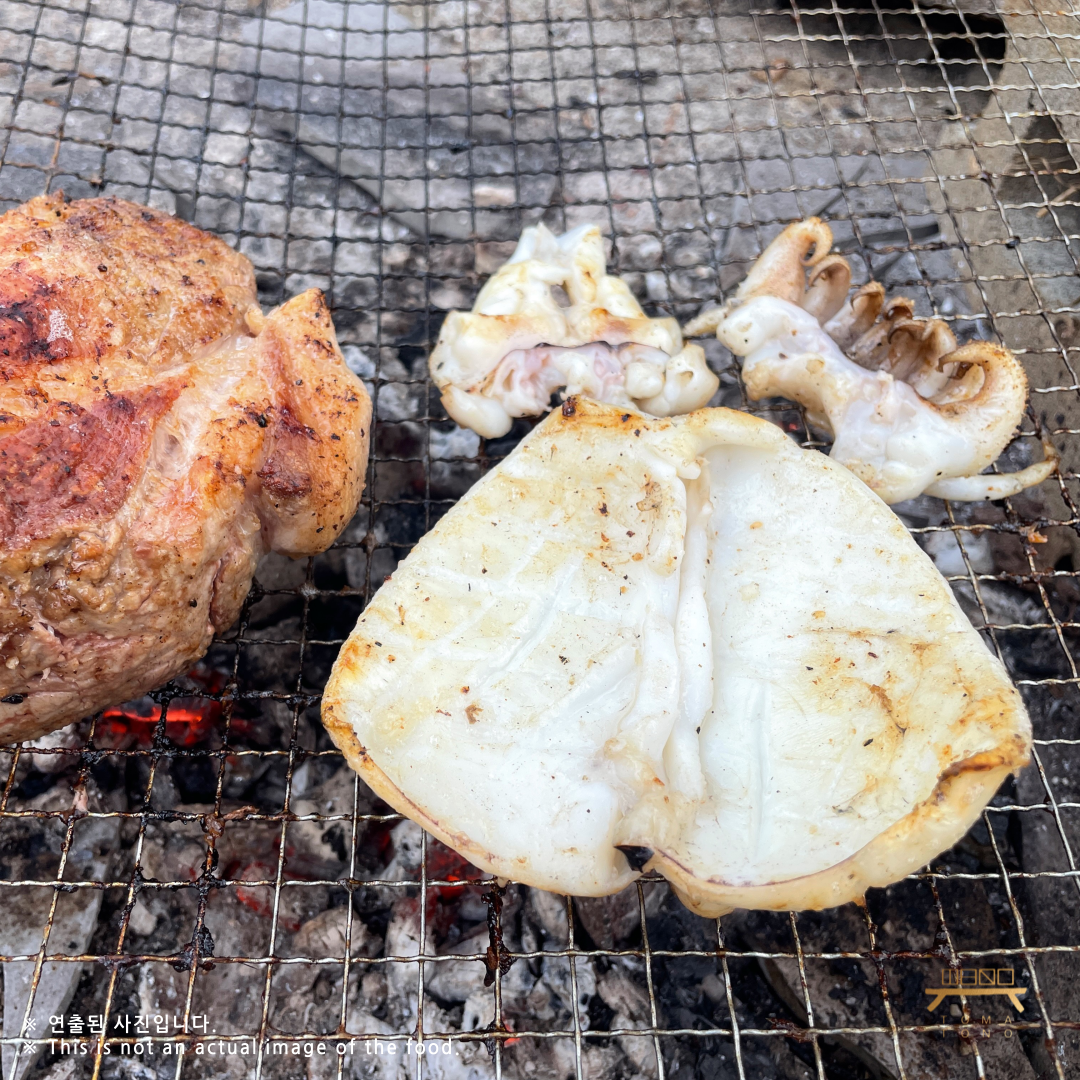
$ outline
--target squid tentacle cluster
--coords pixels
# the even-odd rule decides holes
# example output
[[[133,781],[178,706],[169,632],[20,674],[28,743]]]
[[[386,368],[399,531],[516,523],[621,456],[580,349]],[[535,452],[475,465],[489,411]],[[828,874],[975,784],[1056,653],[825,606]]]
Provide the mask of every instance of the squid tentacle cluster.
[[[515,417],[542,415],[550,408],[553,393],[576,395],[661,417],[687,412],[707,404],[720,382],[708,368],[700,345],[685,344],[675,318],[648,318],[624,281],[607,273],[601,233],[595,225],[585,225],[558,237],[541,224],[525,229],[513,255],[484,285],[471,312],[449,312],[429,361],[432,378],[441,391],[443,404],[450,417],[488,439],[505,435]]]
[[[883,286],[872,281],[848,297],[852,273],[844,257],[830,253],[832,233],[817,217],[788,226],[764,251],[727,305],[704,312],[684,329],[688,338],[715,332],[720,341],[743,359],[743,379],[753,400],[779,395],[802,403],[812,424],[833,436],[832,455],[891,504],[922,494],[967,501],[1005,498],[1046,479],[1057,468],[1057,454],[1049,440],[1043,440],[1044,459],[1016,473],[978,475],[994,462],[1016,432],[1026,405],[1028,386],[1023,368],[1011,351],[981,340],[960,346],[943,320],[915,318],[913,301],[902,297],[887,301]]]

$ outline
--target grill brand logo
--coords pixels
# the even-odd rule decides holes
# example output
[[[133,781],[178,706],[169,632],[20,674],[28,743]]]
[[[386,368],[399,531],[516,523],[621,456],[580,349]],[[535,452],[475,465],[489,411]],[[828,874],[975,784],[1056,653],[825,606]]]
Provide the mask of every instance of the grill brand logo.
[[[933,998],[927,1007],[932,1013],[947,996],[1006,996],[1019,1012],[1023,1012],[1023,1005],[1020,1000],[1027,992],[1027,988],[1015,986],[1015,973],[1013,969],[969,968],[951,969],[940,970],[940,985],[925,988],[925,993]]]

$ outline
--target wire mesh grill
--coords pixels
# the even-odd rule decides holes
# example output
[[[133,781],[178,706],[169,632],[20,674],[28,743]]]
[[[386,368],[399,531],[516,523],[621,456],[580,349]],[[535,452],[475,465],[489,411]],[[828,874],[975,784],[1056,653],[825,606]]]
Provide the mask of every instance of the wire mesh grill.
[[[754,0],[456,0],[415,4],[132,0],[0,1],[1,193],[5,208],[49,189],[77,197],[110,192],[162,207],[224,236],[254,261],[264,305],[315,284],[328,292],[347,361],[370,385],[376,415],[366,495],[359,515],[330,552],[301,564],[265,563],[238,625],[213,645],[202,680],[177,682],[154,695],[161,715],[121,738],[108,712],[44,746],[3,749],[4,910],[34,913],[31,936],[5,951],[4,1075],[20,1077],[35,1059],[57,1069],[58,1051],[35,1021],[49,973],[74,964],[83,976],[49,1007],[105,1018],[73,1067],[89,1075],[529,1076],[625,1077],[1068,1077],[1080,1058],[1077,663],[1080,280],[1078,13],[1037,0],[754,7]],[[318,723],[318,698],[334,655],[372,591],[431,524],[526,431],[486,444],[447,421],[426,377],[426,357],[446,309],[466,306],[527,224],[541,219],[557,230],[596,220],[610,241],[611,263],[653,312],[686,317],[725,292],[784,223],[815,212],[828,219],[860,282],[875,276],[966,336],[999,339],[1022,356],[1033,386],[1026,428],[1005,458],[1023,466],[1048,436],[1063,456],[1060,477],[1008,502],[960,506],[925,498],[898,508],[1022,689],[1036,727],[1034,765],[1001,792],[962,845],[858,908],[797,915],[737,913],[712,923],[683,913],[663,882],[645,879],[618,902],[550,901],[470,874],[430,837],[413,836],[345,770]],[[931,1014],[923,990],[940,972],[1010,969],[1027,994],[1023,1011],[966,994]],[[815,446],[799,409],[747,401],[735,364],[711,342],[722,404],[761,412]],[[180,1017],[137,1062],[121,1053],[133,1036],[113,1022],[149,1004]],[[437,978],[455,966],[488,976],[463,1004]],[[335,1049],[366,1034],[402,1049],[393,1062]],[[327,1057],[278,1059],[275,1043],[308,1039],[328,1045]],[[409,1040],[451,1040],[454,1064],[411,1051]],[[452,946],[456,917],[481,930]],[[247,1049],[235,1058],[210,1059],[213,1044]],[[389,1013],[376,1002],[397,995],[411,1002]],[[191,729],[192,701],[212,725]]]

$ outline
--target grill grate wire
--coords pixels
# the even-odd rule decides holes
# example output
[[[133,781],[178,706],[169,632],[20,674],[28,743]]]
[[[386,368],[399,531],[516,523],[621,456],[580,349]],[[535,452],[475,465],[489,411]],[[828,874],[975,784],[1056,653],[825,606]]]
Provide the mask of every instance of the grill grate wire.
[[[916,1077],[907,1039],[947,1038],[966,1075],[1007,1075],[985,1048],[1011,1032],[1043,1044],[1042,1075],[1069,1076],[1080,1012],[1054,1012],[1044,990],[1051,962],[1077,978],[1080,932],[1074,915],[1054,941],[1027,928],[1022,895],[1048,881],[1080,889],[1074,846],[1080,798],[1069,776],[1080,734],[1067,715],[1077,694],[1076,613],[1065,600],[1080,561],[1041,562],[1041,540],[1070,552],[1078,524],[1080,171],[1073,156],[1080,109],[1078,14],[1037,0],[990,4],[751,7],[753,0],[452,0],[404,5],[305,0],[285,7],[145,0],[0,1],[0,92],[6,112],[0,183],[5,206],[58,187],[73,196],[113,193],[156,204],[223,234],[254,260],[265,304],[314,284],[328,291],[346,355],[371,386],[376,418],[364,505],[342,540],[283,584],[263,580],[212,654],[230,676],[219,694],[224,726],[212,749],[186,749],[167,734],[170,704],[192,692],[169,686],[151,747],[102,748],[99,717],[80,728],[80,744],[50,749],[6,748],[0,819],[64,831],[55,877],[0,881],[2,888],[37,887],[48,900],[39,949],[0,960],[32,962],[35,990],[46,962],[87,964],[103,991],[106,1020],[119,1010],[124,974],[143,964],[185,968],[184,1028],[210,966],[247,964],[260,978],[258,1022],[243,1030],[155,1037],[188,1045],[174,1074],[194,1076],[196,1042],[257,1038],[252,1075],[267,1075],[274,980],[291,964],[342,971],[339,1032],[294,1032],[289,1038],[348,1039],[352,967],[416,964],[416,1029],[380,1036],[488,1043],[498,1077],[543,1040],[570,1040],[577,1077],[587,1076],[589,1042],[621,1036],[648,1041],[658,1076],[687,1075],[673,1066],[680,1039],[729,1047],[734,1076],[762,1076],[750,1048],[774,1044],[809,1046],[805,1075],[833,1076],[825,1051],[840,1038],[885,1037],[890,1075]],[[357,959],[350,952],[359,917],[348,904],[345,952],[328,958],[279,955],[279,919],[286,891],[323,886],[421,893],[467,886],[430,872],[431,839],[423,838],[419,880],[381,879],[357,862],[365,831],[400,819],[370,811],[354,777],[351,805],[329,814],[293,812],[295,777],[305,763],[340,760],[313,720],[327,661],[345,636],[328,604],[354,616],[396,561],[525,430],[492,445],[461,440],[442,414],[423,367],[443,310],[469,304],[480,282],[509,251],[523,224],[542,219],[560,229],[596,219],[612,241],[612,262],[656,312],[686,316],[724,292],[783,224],[810,212],[827,216],[860,281],[873,273],[964,333],[1000,339],[1022,356],[1032,378],[1032,406],[1014,454],[1049,436],[1064,462],[1041,500],[1012,499],[985,513],[929,501],[906,516],[922,544],[956,543],[949,579],[1026,696],[1037,727],[1031,784],[1007,787],[982,816],[993,869],[964,870],[945,856],[909,879],[931,903],[916,915],[937,930],[932,948],[887,949],[868,902],[857,948],[807,946],[805,915],[788,915],[789,948],[729,947],[740,936],[721,918],[703,948],[661,948],[647,896],[665,884],[639,881],[640,946],[592,948],[568,899],[564,948],[514,951],[514,962],[565,957],[572,989],[572,1026],[549,1031],[505,1024],[501,970],[494,971],[492,1028],[452,1033],[423,1030],[426,968],[485,954],[433,956],[427,902],[421,904],[418,954]],[[912,959],[957,967],[991,961],[1020,964],[1035,1008],[981,1028],[966,996],[959,1017],[912,1018],[898,1003],[898,964]],[[607,956],[640,960],[649,1013],[644,1027],[594,1030],[580,1008],[581,967]],[[830,1023],[808,973],[814,963],[865,962],[876,972],[883,1024]],[[62,894],[100,888],[123,898],[111,949],[69,954],[49,937]],[[273,892],[268,947],[257,955],[208,954],[211,907],[257,887]],[[691,958],[713,963],[723,991],[722,1021],[698,1026],[669,1025],[657,981]],[[134,836],[129,873],[84,881],[67,876],[76,829],[95,818],[122,821]],[[140,896],[195,889],[197,913],[172,952],[135,951],[128,922]],[[305,821],[348,830],[348,878],[296,880],[287,874],[290,828]],[[947,891],[964,881],[1002,890],[1010,943],[959,938]],[[795,962],[803,1018],[795,1025],[741,1003],[749,963]],[[203,858],[195,879],[147,880],[141,869],[160,822],[201,829]],[[273,831],[275,866],[263,878],[226,877],[215,856],[222,835],[251,822]],[[76,762],[71,807],[44,811],[19,794],[28,756]],[[147,768],[141,806],[87,810],[92,771],[103,759]],[[206,762],[214,774],[211,806],[155,810],[155,783],[181,760]],[[229,771],[246,758],[284,770],[281,809],[230,806]],[[1061,857],[1011,866],[1000,824],[1049,814]],[[710,345],[726,403],[771,417],[814,446],[804,415],[786,404],[751,404],[729,358]],[[234,732],[236,710],[274,705],[289,718],[280,747],[254,747]],[[283,658],[280,683],[262,686],[244,664],[255,648]],[[108,1074],[110,1033],[96,1040],[93,1075]],[[1054,656],[1037,671],[1021,662],[1039,640]],[[49,1042],[27,1030],[33,994],[12,1047]],[[256,618],[268,601],[287,613],[279,623]]]

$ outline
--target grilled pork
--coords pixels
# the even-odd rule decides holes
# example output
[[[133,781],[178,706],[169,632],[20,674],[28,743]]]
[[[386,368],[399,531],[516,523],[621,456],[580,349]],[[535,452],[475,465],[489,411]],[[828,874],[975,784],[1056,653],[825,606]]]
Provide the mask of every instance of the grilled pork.
[[[260,557],[270,549],[298,557],[325,550],[354,514],[363,485],[371,409],[364,387],[343,363],[326,303],[316,289],[299,295],[264,317],[258,305],[252,264],[217,238],[164,213],[112,198],[69,202],[50,194],[0,216],[0,737],[5,742],[33,738],[110,704],[132,698],[188,668],[237,616]]]

